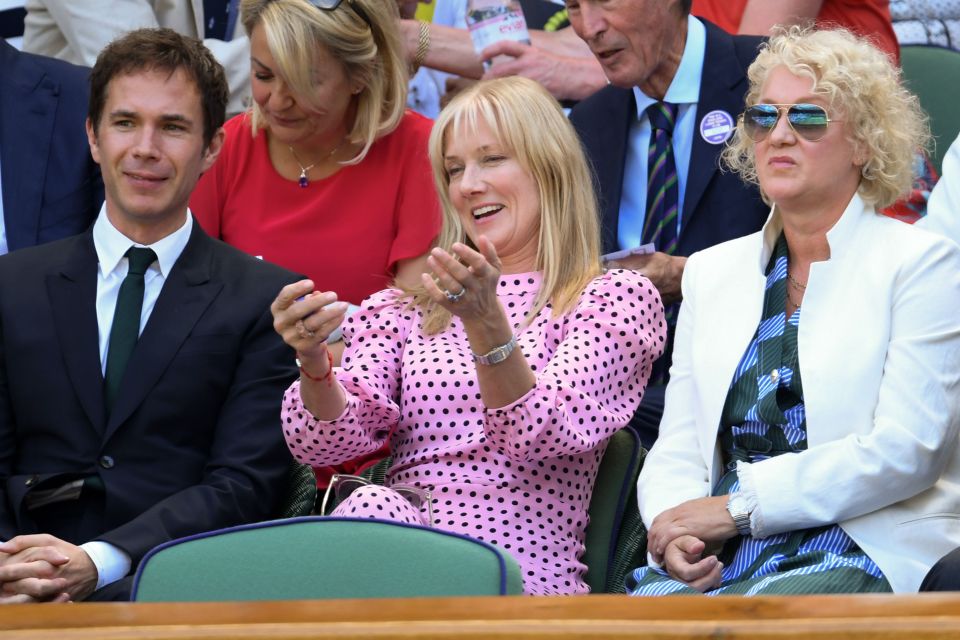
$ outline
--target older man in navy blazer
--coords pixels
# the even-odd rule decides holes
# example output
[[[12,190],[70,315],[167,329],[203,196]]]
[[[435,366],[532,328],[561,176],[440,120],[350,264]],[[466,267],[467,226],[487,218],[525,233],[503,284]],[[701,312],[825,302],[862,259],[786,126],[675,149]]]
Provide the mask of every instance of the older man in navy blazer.
[[[604,254],[639,247],[646,215],[648,147],[651,127],[645,108],[661,100],[678,107],[672,141],[678,181],[679,213],[675,220],[677,241],[675,250],[616,259],[616,266],[640,270],[653,281],[667,306],[680,300],[680,284],[686,257],[703,248],[760,230],[769,212],[756,188],[744,184],[736,175],[721,171],[718,158],[742,108],[747,86],[746,69],[755,57],[761,38],[729,35],[714,26],[689,15],[691,0],[566,0],[570,21],[576,33],[588,44],[602,66],[611,85],[576,105],[571,116],[595,170],[601,207]],[[650,385],[634,422],[648,446],[655,438],[663,403],[663,386]],[[665,371],[669,366],[673,332],[670,326],[667,350],[655,370]]]
[[[0,602],[124,598],[131,570],[149,549],[170,539],[269,517],[275,512],[290,462],[278,423],[282,392],[295,376],[294,355],[273,330],[269,306],[279,290],[299,277],[208,237],[188,214],[187,201],[201,173],[213,164],[222,146],[227,87],[221,66],[199,42],[166,29],[144,29],[109,44],[92,70],[90,112],[86,127],[90,149],[103,174],[107,200],[92,229],[85,234],[0,256],[0,541]]]
[[[19,52],[5,41],[0,39],[0,198],[0,254],[81,233],[92,223],[103,201],[103,188],[99,169],[90,156],[84,128],[88,95],[88,69],[45,57]]]

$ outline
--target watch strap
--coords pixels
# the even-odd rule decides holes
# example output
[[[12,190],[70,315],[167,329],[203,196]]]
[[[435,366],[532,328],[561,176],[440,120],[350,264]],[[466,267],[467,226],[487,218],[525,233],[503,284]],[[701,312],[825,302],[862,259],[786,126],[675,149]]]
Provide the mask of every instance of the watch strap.
[[[494,365],[506,360],[516,347],[517,343],[515,336],[511,336],[510,340],[505,344],[495,347],[483,355],[472,353],[475,363],[483,365]]]

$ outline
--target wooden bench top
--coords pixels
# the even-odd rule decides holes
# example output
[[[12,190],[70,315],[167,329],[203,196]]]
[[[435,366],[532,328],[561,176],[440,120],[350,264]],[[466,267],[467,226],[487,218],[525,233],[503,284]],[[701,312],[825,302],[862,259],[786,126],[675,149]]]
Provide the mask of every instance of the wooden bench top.
[[[638,598],[609,595],[553,597],[508,597],[359,600],[267,601],[239,603],[155,604],[119,603],[113,604],[15,605],[0,607],[0,637],[4,640],[52,638],[67,640],[240,639],[298,640],[305,639],[466,639],[509,638],[555,640],[567,638],[696,639],[756,639],[797,640],[810,638],[861,639],[960,639],[960,593],[954,594],[702,598],[690,597]]]

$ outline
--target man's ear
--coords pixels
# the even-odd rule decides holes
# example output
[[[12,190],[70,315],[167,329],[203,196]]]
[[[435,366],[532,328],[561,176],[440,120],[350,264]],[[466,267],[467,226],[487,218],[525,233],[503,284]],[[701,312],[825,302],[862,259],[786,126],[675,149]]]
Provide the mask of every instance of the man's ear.
[[[94,126],[90,118],[88,117],[85,122],[85,126],[92,158],[95,162],[100,163],[100,156],[98,143]]]
[[[220,127],[214,134],[209,144],[203,152],[203,164],[201,169],[201,173],[207,171],[215,162],[222,150],[223,144],[226,136],[224,128]]]

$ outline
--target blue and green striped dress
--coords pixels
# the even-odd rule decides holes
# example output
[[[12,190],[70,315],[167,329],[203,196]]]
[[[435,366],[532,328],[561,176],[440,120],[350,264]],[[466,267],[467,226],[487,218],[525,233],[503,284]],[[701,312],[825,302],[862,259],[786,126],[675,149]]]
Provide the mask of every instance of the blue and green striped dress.
[[[797,338],[801,312],[799,308],[789,318],[785,318],[788,256],[786,240],[781,233],[767,268],[762,320],[735,373],[722,414],[718,437],[726,470],[714,489],[714,495],[726,495],[738,489],[737,462],[753,463],[778,455],[788,455],[808,448]],[[742,595],[776,594],[882,592],[892,590],[877,566],[837,524],[772,535],[762,539],[738,536],[727,541],[718,555],[723,564],[721,585],[707,595],[733,594]],[[633,595],[660,595],[699,592],[668,576],[663,570],[641,567],[627,577],[627,592]]]

